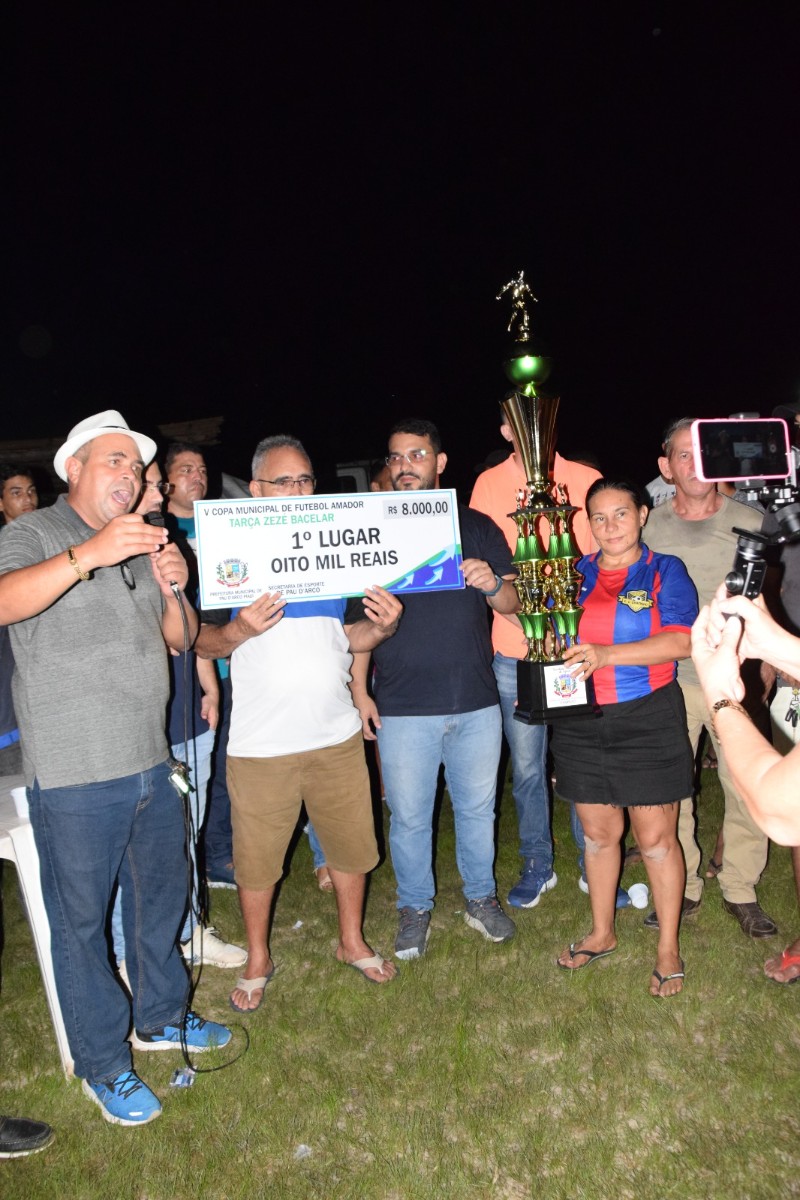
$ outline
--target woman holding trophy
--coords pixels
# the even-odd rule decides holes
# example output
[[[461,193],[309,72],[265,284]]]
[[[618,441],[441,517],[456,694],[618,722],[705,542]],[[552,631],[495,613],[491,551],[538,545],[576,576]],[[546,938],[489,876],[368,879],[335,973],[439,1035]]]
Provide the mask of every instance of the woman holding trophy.
[[[686,872],[677,835],[678,804],[693,791],[693,767],[682,694],[676,680],[676,660],[690,656],[690,630],[698,610],[696,591],[680,559],[652,552],[640,540],[648,509],[635,485],[600,479],[587,492],[586,509],[599,552],[581,558],[576,569],[582,575],[580,641],[563,651],[563,659],[575,680],[593,679],[598,716],[592,717],[563,715],[553,723],[552,745],[558,794],[574,804],[586,836],[585,866],[592,912],[592,931],[562,952],[557,961],[564,969],[581,969],[618,948],[614,926],[617,885],[620,873],[625,808],[645,864],[659,920],[659,942],[649,990],[654,997],[671,997],[683,989],[684,970],[677,940]]]

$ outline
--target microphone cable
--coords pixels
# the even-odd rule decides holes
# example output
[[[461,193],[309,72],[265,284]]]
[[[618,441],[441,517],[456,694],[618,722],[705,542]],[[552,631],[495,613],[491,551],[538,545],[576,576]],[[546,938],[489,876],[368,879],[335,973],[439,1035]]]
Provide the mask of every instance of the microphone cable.
[[[190,959],[189,966],[190,984],[180,1024],[180,1047],[186,1070],[173,1072],[173,1079],[177,1082],[183,1076],[180,1086],[188,1086],[195,1075],[218,1072],[232,1066],[248,1052],[250,1044],[249,1032],[240,1022],[237,1026],[244,1033],[245,1045],[233,1057],[214,1067],[197,1067],[190,1056],[186,1040],[186,1021],[202,972],[202,918],[198,867],[196,874],[199,884],[196,889],[191,849],[193,844],[197,855],[199,835],[198,823],[199,813],[199,797],[188,776],[193,773],[189,763],[179,764],[170,753],[171,781],[184,800],[182,807],[184,820],[187,867],[187,889],[190,918]],[[194,696],[194,673],[189,677],[189,653],[192,645],[184,594],[176,581],[169,580],[168,584],[178,604],[183,630],[183,711],[184,753],[189,758],[189,709],[190,683],[192,700]],[[196,918],[200,930],[200,962],[195,964],[192,918]],[[151,513],[144,516],[148,524],[159,527],[167,527],[162,513]],[[192,743],[194,758],[194,777],[197,778],[197,755],[194,737]],[[193,811],[191,796],[193,790],[196,798]],[[207,891],[202,907],[207,910]],[[180,783],[174,780],[175,775],[180,776]]]

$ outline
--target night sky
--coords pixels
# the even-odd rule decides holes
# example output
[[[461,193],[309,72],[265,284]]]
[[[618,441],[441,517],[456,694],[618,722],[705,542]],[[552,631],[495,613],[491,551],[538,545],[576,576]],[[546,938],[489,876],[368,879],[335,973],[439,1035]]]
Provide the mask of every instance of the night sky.
[[[798,189],[800,6],[790,4],[582,3],[464,6],[270,5],[55,6],[18,2],[8,31],[11,213],[2,351],[3,438],[59,435],[91,411],[118,406],[133,426],[225,414],[219,464],[247,478],[254,442],[268,433],[293,432],[305,440],[317,464],[384,453],[386,429],[402,415],[426,416],[439,424],[450,459],[447,482],[469,487],[475,465],[500,446],[497,405],[507,386],[501,367],[509,309],[493,297],[521,267],[537,296],[532,327],[557,362],[549,384],[561,397],[559,447],[566,455],[596,454],[603,470],[645,481],[654,475],[660,429],[672,416],[761,411],[800,396]]]

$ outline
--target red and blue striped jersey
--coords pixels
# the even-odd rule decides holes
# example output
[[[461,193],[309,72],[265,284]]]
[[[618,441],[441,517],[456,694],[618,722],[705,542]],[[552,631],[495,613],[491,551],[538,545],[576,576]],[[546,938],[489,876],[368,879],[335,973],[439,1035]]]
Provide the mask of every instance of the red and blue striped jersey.
[[[682,561],[675,556],[656,553],[642,543],[640,557],[636,563],[618,570],[600,570],[597,553],[581,558],[576,568],[584,577],[579,598],[584,610],[579,627],[579,642],[607,645],[637,642],[663,631],[689,631],[698,613],[698,602],[696,590]],[[676,662],[671,661],[654,666],[610,666],[599,669],[593,676],[597,702],[602,705],[640,698],[671,682],[676,676]]]

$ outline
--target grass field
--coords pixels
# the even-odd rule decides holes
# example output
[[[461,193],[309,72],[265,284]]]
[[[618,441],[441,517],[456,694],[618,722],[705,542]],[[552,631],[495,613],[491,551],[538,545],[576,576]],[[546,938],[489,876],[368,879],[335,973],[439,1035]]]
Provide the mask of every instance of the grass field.
[[[710,882],[698,918],[682,934],[688,979],[681,997],[657,1001],[646,992],[654,957],[654,935],[642,927],[642,912],[629,908],[618,915],[619,952],[586,970],[572,973],[556,969],[555,954],[589,928],[588,899],[580,894],[566,811],[557,803],[554,816],[559,884],[534,910],[517,914],[518,936],[505,946],[492,946],[463,923],[448,799],[441,818],[437,863],[439,888],[428,955],[402,967],[398,982],[383,988],[369,984],[333,960],[336,937],[333,900],[316,888],[306,841],[302,839],[279,898],[271,943],[278,970],[258,1014],[234,1022],[236,1047],[250,1046],[231,1069],[199,1076],[191,1090],[171,1090],[167,1081],[180,1056],[138,1054],[135,1065],[164,1102],[163,1117],[140,1130],[112,1127],[61,1073],[29,931],[19,907],[13,869],[5,870],[5,945],[0,1003],[0,1112],[44,1118],[57,1130],[52,1148],[31,1159],[0,1162],[0,1196],[40,1198],[282,1198],[338,1197],[356,1200],[539,1200],[741,1199],[800,1196],[800,987],[780,987],[762,976],[763,961],[799,932],[789,851],[773,847],[759,900],[780,926],[779,938],[752,942],[722,910],[718,885]],[[395,932],[394,881],[388,862],[373,877],[366,917],[367,937],[387,953]],[[502,804],[497,875],[503,900],[519,871],[513,804],[507,787]],[[208,968],[202,977],[195,1006],[206,1016],[228,1020],[227,996],[236,973]],[[700,837],[706,859],[713,848],[721,802],[714,772],[704,772]],[[213,893],[213,920],[232,941],[242,938],[235,894]],[[624,881],[645,880],[643,867],[634,867]]]

